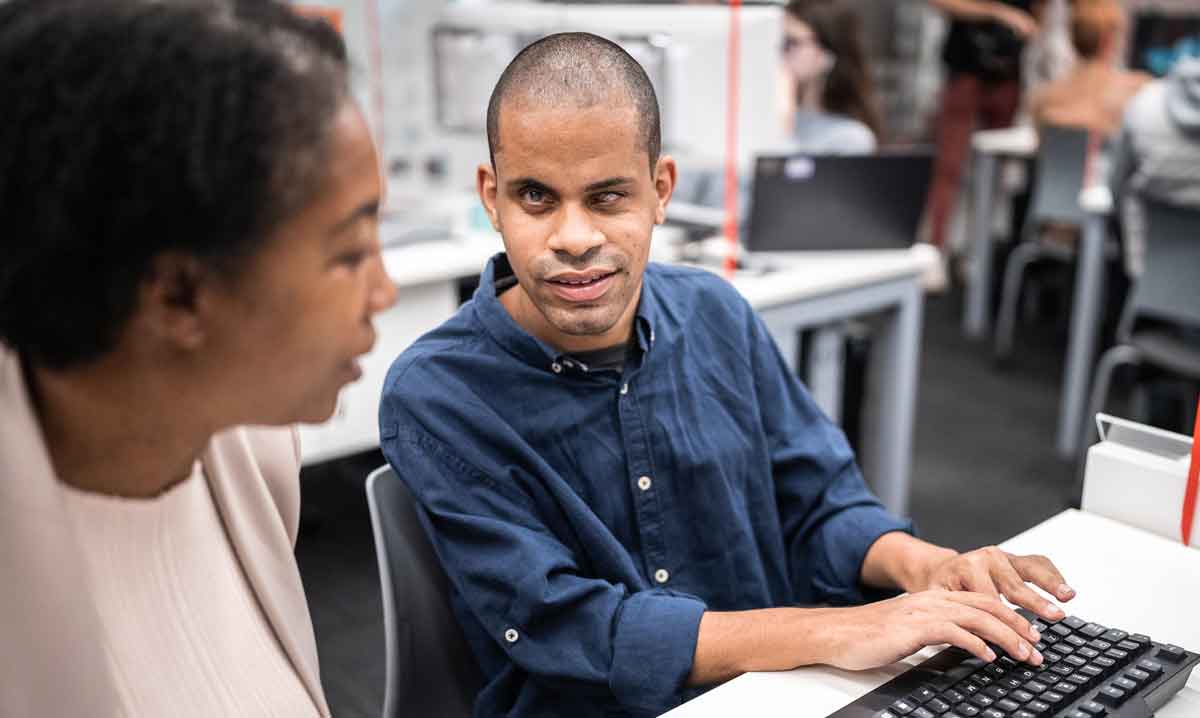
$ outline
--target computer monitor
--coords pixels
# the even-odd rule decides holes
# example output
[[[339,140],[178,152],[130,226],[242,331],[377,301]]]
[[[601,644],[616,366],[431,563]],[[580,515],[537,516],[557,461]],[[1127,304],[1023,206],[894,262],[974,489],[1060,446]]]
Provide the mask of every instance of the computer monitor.
[[[866,156],[769,155],[757,158],[751,208],[745,243],[749,252],[772,252],[806,250],[863,250],[907,248],[914,244],[932,172],[933,156],[928,152]]]
[[[663,125],[663,148],[686,163],[689,158],[710,162],[725,157],[728,44],[731,8],[722,6],[612,4],[506,3],[484,5],[454,5],[447,7],[432,30],[437,128],[446,137],[452,177],[465,173],[471,179],[474,165],[486,158],[485,129],[486,109],[491,90],[504,67],[521,48],[541,37],[562,31],[585,31],[609,38],[627,50],[645,68],[658,96]],[[740,8],[738,160],[747,167],[756,153],[780,148],[784,132],[776,116],[782,10],[779,6],[752,6]]]

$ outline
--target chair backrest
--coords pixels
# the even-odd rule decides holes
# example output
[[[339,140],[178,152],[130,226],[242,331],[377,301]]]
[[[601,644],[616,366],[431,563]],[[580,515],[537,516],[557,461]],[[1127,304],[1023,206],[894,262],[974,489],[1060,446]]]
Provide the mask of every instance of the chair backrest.
[[[383,718],[406,716],[437,716],[441,718],[471,718],[475,697],[483,685],[483,676],[451,608],[451,586],[418,518],[416,503],[408,488],[387,465],[374,470],[367,478],[366,488],[377,553],[383,600],[386,654],[386,680]]]
[[[1076,224],[1081,224],[1085,216],[1078,200],[1084,183],[1088,151],[1089,135],[1087,129],[1047,125],[1039,130],[1039,146],[1033,184],[1033,194],[1027,216],[1027,228],[1046,221],[1055,221]]]
[[[1166,321],[1191,330],[1200,330],[1200,209],[1186,209],[1143,197],[1147,230],[1145,268],[1133,289],[1118,331],[1119,340],[1125,341],[1137,320]]]

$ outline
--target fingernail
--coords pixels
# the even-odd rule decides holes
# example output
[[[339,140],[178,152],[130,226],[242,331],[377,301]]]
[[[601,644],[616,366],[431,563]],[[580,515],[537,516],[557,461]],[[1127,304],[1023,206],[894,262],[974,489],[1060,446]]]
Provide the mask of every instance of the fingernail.
[[[1034,665],[1041,665],[1044,660],[1041,653],[1034,648],[1032,656],[1029,660],[1030,663]]]
[[[1035,643],[1041,640],[1041,634],[1035,629],[1031,627],[1029,632],[1032,639]]]
[[[1074,595],[1076,591],[1066,584],[1062,584],[1058,589],[1058,595],[1064,597],[1068,597]]]
[[[994,662],[997,658],[996,654],[990,649],[988,649],[985,655],[988,662]]]
[[[1030,653],[1030,647],[1023,643],[1019,645],[1018,652],[1018,658],[1023,659],[1028,658]]]
[[[1064,611],[1059,607],[1053,604],[1047,604],[1047,609],[1051,615],[1059,616],[1064,615]],[[1065,594],[1061,594],[1065,596]]]

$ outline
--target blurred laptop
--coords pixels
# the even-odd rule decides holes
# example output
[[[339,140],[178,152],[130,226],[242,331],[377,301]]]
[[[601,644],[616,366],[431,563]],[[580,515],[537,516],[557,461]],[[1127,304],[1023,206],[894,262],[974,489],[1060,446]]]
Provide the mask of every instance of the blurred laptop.
[[[745,236],[746,249],[752,253],[804,251],[906,249],[915,242],[933,169],[933,155],[927,151],[914,153],[853,156],[774,155],[757,157],[749,220]]]

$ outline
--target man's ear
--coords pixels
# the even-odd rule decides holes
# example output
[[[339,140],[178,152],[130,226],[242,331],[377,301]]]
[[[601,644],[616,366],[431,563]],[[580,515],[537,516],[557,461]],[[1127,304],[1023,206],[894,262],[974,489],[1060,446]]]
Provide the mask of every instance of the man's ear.
[[[198,258],[179,252],[165,252],[151,260],[151,272],[141,283],[136,310],[138,330],[149,332],[156,338],[171,346],[184,350],[196,350],[203,346],[208,336],[202,310],[202,285],[211,278],[210,272]]]
[[[489,164],[481,164],[477,169],[477,192],[492,225],[493,229],[500,233],[500,226],[499,217],[496,205],[498,186],[497,176],[493,166]]]
[[[655,219],[655,224],[662,224],[666,219],[666,209],[675,188],[677,177],[677,167],[673,158],[668,155],[662,155],[657,161],[654,170],[654,184],[657,200]]]

